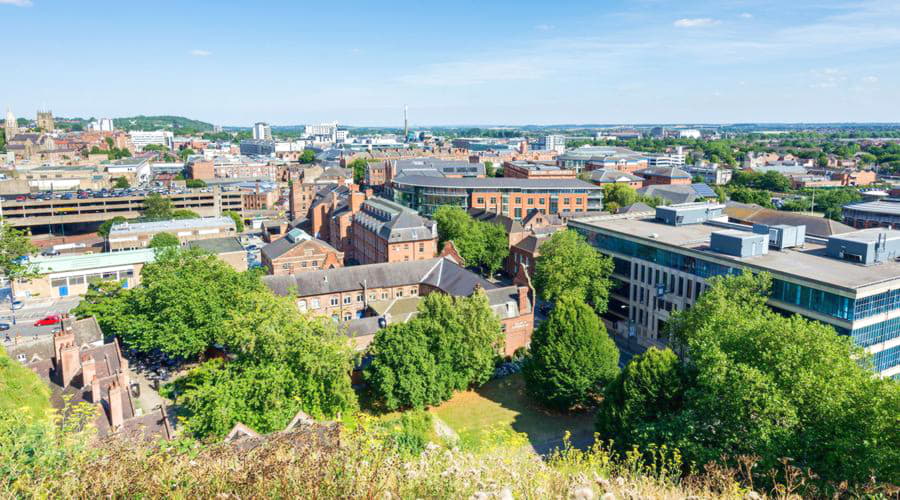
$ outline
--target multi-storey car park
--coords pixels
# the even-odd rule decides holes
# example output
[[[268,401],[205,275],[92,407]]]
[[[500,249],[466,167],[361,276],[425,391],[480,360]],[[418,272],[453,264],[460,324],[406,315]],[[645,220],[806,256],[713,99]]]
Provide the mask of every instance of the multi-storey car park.
[[[568,221],[569,226],[582,234],[603,253],[614,258],[614,284],[606,317],[612,331],[646,345],[667,343],[664,326],[672,312],[691,307],[706,288],[711,277],[748,271],[770,273],[774,279],[768,305],[783,314],[798,314],[833,326],[839,334],[847,335],[873,355],[874,368],[882,375],[900,378],[900,261],[900,231],[889,229],[868,229],[831,236],[826,239],[807,237],[804,226],[745,226],[724,222],[723,205],[694,203],[657,208],[655,215],[646,212],[637,216],[599,216]]]

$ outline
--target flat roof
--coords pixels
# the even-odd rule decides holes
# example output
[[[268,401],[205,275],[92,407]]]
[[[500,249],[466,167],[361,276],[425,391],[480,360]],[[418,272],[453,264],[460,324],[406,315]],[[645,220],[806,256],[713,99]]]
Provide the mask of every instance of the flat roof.
[[[825,245],[806,242],[803,248],[791,248],[780,251],[771,248],[767,254],[743,258],[712,251],[709,246],[710,233],[723,231],[724,227],[708,223],[673,226],[658,222],[653,218],[631,219],[627,218],[611,219],[596,218],[592,220],[572,220],[568,224],[614,233],[626,239],[637,240],[651,245],[674,247],[719,260],[731,262],[736,266],[751,267],[851,291],[867,286],[900,279],[900,263],[894,261],[867,266],[837,259],[826,255]]]
[[[67,272],[100,268],[152,262],[155,257],[155,249],[140,249],[124,251],[93,254],[63,255],[52,257],[37,257],[30,260],[36,266],[40,274]]]
[[[876,201],[864,202],[845,205],[844,209],[872,213],[887,214],[896,215],[900,215],[900,201],[893,201],[880,200]]]
[[[395,183],[423,187],[450,188],[492,188],[557,189],[580,189],[596,191],[602,188],[587,182],[576,179],[535,179],[513,178],[448,178],[417,175],[404,175],[394,179]]]
[[[126,222],[114,225],[110,231],[110,235],[115,234],[124,234],[136,232],[145,232],[162,231],[184,229],[219,227],[225,225],[234,225],[234,221],[229,217],[208,217],[185,219],[177,219],[158,221],[134,223]]]

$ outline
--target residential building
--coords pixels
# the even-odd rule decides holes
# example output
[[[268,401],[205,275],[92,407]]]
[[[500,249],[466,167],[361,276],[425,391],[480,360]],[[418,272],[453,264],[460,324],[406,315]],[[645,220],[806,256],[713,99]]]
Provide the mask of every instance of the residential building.
[[[798,314],[834,327],[839,334],[847,335],[873,355],[874,368],[884,376],[897,377],[900,373],[900,264],[900,231],[878,228],[833,235],[824,240],[805,236],[805,226],[748,226],[726,223],[724,205],[699,203],[656,208],[656,217],[607,216],[569,221],[569,226],[580,232],[603,253],[612,257],[614,262],[614,285],[605,319],[611,331],[645,345],[665,345],[667,341],[664,327],[673,312],[690,308],[708,286],[707,278],[746,271],[771,273],[774,284],[768,302],[772,308],[785,314]]]
[[[716,164],[707,164],[705,165],[691,165],[683,167],[683,170],[692,176],[698,176],[702,178],[704,183],[712,185],[724,185],[729,183],[733,176],[733,170],[722,167]]]
[[[483,209],[521,220],[531,209],[537,209],[546,213],[553,214],[564,211],[581,211],[600,210],[602,206],[602,189],[594,185],[577,179],[518,179],[496,178],[451,178],[420,175],[405,175],[392,180],[389,196],[394,200],[416,210],[423,215],[431,215],[440,205],[455,205],[466,209],[471,208]]]
[[[560,154],[565,153],[566,147],[566,137],[563,135],[557,135],[548,135],[540,137],[535,144],[535,149],[550,151],[554,151]]]
[[[702,135],[700,131],[696,129],[683,129],[678,131],[679,138],[701,139]]]
[[[122,283],[123,288],[132,288],[140,283],[140,272],[144,265],[154,260],[155,252],[151,249],[137,250],[95,254],[66,254],[52,257],[38,256],[30,259],[36,270],[37,276],[27,281],[16,282],[13,288],[16,297],[21,298],[35,297],[50,298],[58,298],[82,295],[86,293],[90,284],[102,280],[112,280]]]
[[[508,161],[503,163],[503,177],[508,178],[543,179],[572,179],[576,178],[575,170],[563,169],[554,164],[525,161]]]
[[[136,152],[141,152],[146,145],[162,145],[169,149],[174,148],[174,133],[167,131],[129,131],[128,135]]]
[[[284,237],[277,239],[263,247],[261,251],[261,263],[268,270],[268,274],[279,276],[329,269],[342,266],[344,261],[344,254],[324,241],[314,238],[304,231],[298,228],[293,228]]]
[[[692,176],[685,171],[676,167],[650,167],[638,170],[633,173],[644,178],[644,186],[657,185],[688,184],[692,183]]]
[[[239,146],[241,155],[266,156],[274,155],[275,151],[275,141],[258,139],[254,139],[252,140],[242,140]]]
[[[258,141],[272,141],[271,127],[267,124],[262,122],[256,122],[252,128],[252,139]]]
[[[438,235],[436,222],[420,216],[413,210],[388,200],[380,198],[371,198],[362,202],[359,210],[354,213],[350,230],[350,247],[348,256],[360,264],[367,264],[387,262],[396,262],[431,259],[437,255],[437,247]]]
[[[135,157],[133,158],[126,158],[118,160],[105,164],[107,173],[112,177],[126,177],[130,184],[135,185],[140,184],[144,184],[150,181],[152,174],[149,158]]]
[[[236,271],[241,272],[246,271],[248,267],[247,251],[245,250],[238,237],[233,236],[218,238],[212,238],[188,241],[185,245],[189,248],[197,248],[217,256],[221,260],[232,267]]]
[[[347,323],[374,315],[379,317],[385,326],[411,317],[415,307],[415,302],[402,308],[406,313],[402,316],[389,313],[391,305],[435,292],[456,296],[469,296],[479,287],[484,290],[493,309],[501,321],[506,339],[504,353],[508,355],[529,344],[533,330],[533,291],[527,283],[503,287],[498,287],[462,267],[451,252],[440,257],[423,260],[353,266],[302,273],[291,276],[264,276],[263,281],[275,294],[283,296],[296,296],[297,307],[302,311],[331,318],[335,321]],[[374,336],[374,331],[370,329],[363,335],[353,339],[358,348],[365,348]]]
[[[132,381],[128,360],[122,354],[117,340],[104,344],[102,332],[94,317],[77,320],[66,315],[61,322],[60,331],[47,338],[13,344],[6,347],[10,357],[18,360],[50,386],[52,403],[59,412],[68,409],[67,405],[84,404],[92,408],[93,424],[101,438],[116,436],[124,436],[152,441],[172,438],[174,433],[169,424],[166,408],[164,404],[147,411],[138,402],[136,383]]]
[[[347,253],[351,252],[350,231],[353,217],[360,209],[365,200],[372,197],[372,191],[360,192],[356,185],[331,184],[319,189],[310,205],[307,224],[311,235],[328,242],[338,250]]]
[[[219,238],[236,235],[236,227],[233,219],[225,216],[184,219],[178,219],[159,221],[134,223],[126,222],[112,226],[107,241],[111,252],[147,248],[154,235],[164,232],[176,236],[183,246],[190,241],[214,238]]]

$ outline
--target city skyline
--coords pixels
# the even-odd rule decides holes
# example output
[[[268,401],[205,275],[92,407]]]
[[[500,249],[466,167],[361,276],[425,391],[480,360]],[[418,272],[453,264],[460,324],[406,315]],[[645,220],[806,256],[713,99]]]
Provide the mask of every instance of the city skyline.
[[[410,126],[471,124],[498,125],[602,123],[895,122],[900,112],[900,64],[894,56],[900,44],[900,5],[884,0],[810,2],[732,1],[711,5],[699,2],[619,1],[597,6],[587,2],[569,2],[549,11],[532,2],[458,3],[453,10],[425,10],[412,3],[372,7],[357,1],[311,9],[274,1],[266,6],[199,2],[170,9],[98,2],[73,4],[50,0],[1,0],[0,11],[12,40],[28,40],[29,50],[46,55],[39,66],[24,58],[9,59],[9,77],[0,82],[0,94],[18,117],[32,117],[36,109],[47,106],[58,116],[179,115],[228,126],[248,126],[263,120],[276,126],[333,121],[360,126],[403,126],[403,106],[409,105]],[[72,57],[72,47],[82,46],[87,57]],[[34,38],[38,29],[53,35]]]

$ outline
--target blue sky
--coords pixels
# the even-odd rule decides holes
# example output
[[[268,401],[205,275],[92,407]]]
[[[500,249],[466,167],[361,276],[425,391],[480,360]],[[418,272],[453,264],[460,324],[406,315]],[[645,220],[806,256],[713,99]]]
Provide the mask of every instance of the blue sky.
[[[50,0],[0,0],[0,19],[8,49],[0,71],[0,106],[11,106],[17,116],[30,116],[44,103],[60,116],[122,116],[136,114],[178,114],[226,125],[246,125],[262,120],[278,125],[336,120],[349,125],[396,125],[402,122],[402,106],[407,103],[413,125],[791,121],[900,121],[900,0],[730,0],[460,1],[435,3],[420,1],[222,1],[158,2]]]

